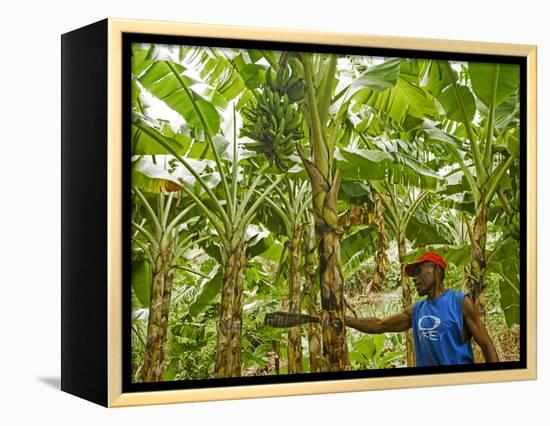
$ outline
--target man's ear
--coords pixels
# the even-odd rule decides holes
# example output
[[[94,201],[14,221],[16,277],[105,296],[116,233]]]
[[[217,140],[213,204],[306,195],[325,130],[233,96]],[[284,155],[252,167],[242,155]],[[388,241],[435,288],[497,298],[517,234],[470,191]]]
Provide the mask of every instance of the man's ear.
[[[442,266],[438,265],[437,266],[438,272],[441,279],[442,282],[445,278],[445,270]]]

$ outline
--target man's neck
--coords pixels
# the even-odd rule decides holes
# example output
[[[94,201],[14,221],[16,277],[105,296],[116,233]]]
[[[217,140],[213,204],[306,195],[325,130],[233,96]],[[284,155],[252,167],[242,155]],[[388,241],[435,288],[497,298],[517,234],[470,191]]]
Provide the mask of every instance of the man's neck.
[[[445,288],[442,283],[437,283],[428,293],[427,295],[428,299],[433,300],[437,299],[440,296],[444,293],[446,289]]]

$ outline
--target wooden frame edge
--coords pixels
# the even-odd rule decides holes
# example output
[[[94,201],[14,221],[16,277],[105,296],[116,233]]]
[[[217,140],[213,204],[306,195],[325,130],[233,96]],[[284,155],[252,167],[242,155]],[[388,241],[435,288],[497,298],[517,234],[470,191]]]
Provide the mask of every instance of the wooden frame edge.
[[[527,369],[532,372],[534,380],[537,376],[537,49],[533,46],[526,55],[527,61],[527,100],[526,104],[527,110],[527,189],[527,275],[527,321],[529,328],[527,335]]]
[[[465,52],[475,54],[484,54],[522,56],[527,56],[537,47],[533,45],[441,39],[393,36],[385,36],[362,34],[329,32],[289,29],[193,23],[182,23],[163,21],[157,21],[109,18],[109,23],[114,27],[123,32],[133,32],[147,34],[156,34],[234,39],[250,39],[262,41],[293,42],[350,46],[367,46],[371,47],[416,50],[456,52]]]
[[[427,376],[407,376],[327,381],[300,383],[260,385],[251,385],[235,387],[206,388],[190,390],[179,390],[129,393],[122,394],[111,403],[110,407],[116,407],[193,402],[204,402],[208,401],[276,397],[334,393],[413,388],[499,382],[531,380],[537,378],[527,370],[514,370],[510,371],[499,371],[439,374]],[[484,377],[480,377],[482,373]]]
[[[108,406],[113,407],[269,397],[437,386],[532,380],[537,379],[537,312],[536,308],[537,250],[537,197],[536,193],[537,169],[537,149],[536,144],[537,128],[537,80],[537,48],[533,45],[371,35],[232,26],[121,19],[108,18],[108,189],[107,212],[108,232],[108,257],[107,261],[108,279],[107,311],[108,315]],[[528,237],[527,254],[527,321],[529,325],[527,336],[527,369],[374,378],[256,385],[196,389],[122,393],[122,322],[121,318],[122,290],[122,194],[114,189],[122,186],[122,72],[122,36],[124,32],[151,34],[257,40],[281,42],[291,42],[433,51],[458,52],[474,54],[487,54],[525,57],[527,61],[527,233]]]

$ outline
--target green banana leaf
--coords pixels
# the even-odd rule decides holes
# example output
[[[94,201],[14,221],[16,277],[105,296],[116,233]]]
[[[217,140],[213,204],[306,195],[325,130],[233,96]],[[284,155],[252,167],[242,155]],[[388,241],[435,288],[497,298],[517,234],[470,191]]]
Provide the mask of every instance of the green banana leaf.
[[[132,172],[132,186],[151,192],[157,193],[177,191],[180,190],[182,183],[178,177],[165,168],[158,165],[166,162],[165,156],[157,156],[158,160],[157,164],[154,163],[150,157],[142,156],[133,159],[131,168]]]
[[[369,186],[363,181],[353,180],[346,180],[342,179],[341,185],[340,187],[341,191],[339,193],[339,198],[344,194],[352,198],[356,198],[371,194],[371,190]]]
[[[465,266],[469,264],[471,251],[471,247],[469,244],[461,245],[439,244],[432,244],[414,249],[408,252],[404,258],[404,262],[407,263],[411,262],[419,258],[423,254],[428,251],[434,252],[443,257],[447,264],[451,264],[457,266]]]
[[[170,146],[176,153],[185,157],[198,160],[213,160],[214,156],[205,141],[195,139],[189,136],[185,136],[181,131],[175,132],[165,122],[153,121],[140,114],[133,114],[132,131],[133,155],[160,155],[171,154],[159,141]],[[219,133],[211,137],[214,147],[221,160],[228,161],[230,160],[228,149],[230,145],[228,140]]]
[[[508,128],[519,128],[520,120],[520,113],[519,90],[516,90],[501,103],[497,108],[495,112],[495,127],[500,133],[504,132]]]
[[[515,324],[520,324],[520,296],[509,283],[506,279],[500,279],[499,282],[500,301],[500,305],[504,313],[505,318],[507,326],[510,327]]]
[[[229,102],[238,98],[236,109],[240,111],[253,96],[252,90],[258,87],[265,79],[266,65],[256,64],[261,59],[274,56],[274,52],[254,50],[243,51],[239,49],[221,49],[213,47],[187,47],[180,48],[180,57],[182,62],[189,63],[205,82],[212,88],[209,92],[215,104],[224,110]],[[276,64],[278,59],[273,59]]]
[[[257,225],[249,225],[246,231],[246,250],[247,258],[251,259],[267,251],[273,243],[274,239],[270,231],[264,228]]]
[[[441,180],[441,176],[436,172],[424,166],[420,162],[409,156],[400,152],[394,151],[369,150],[358,148],[348,148],[340,149],[336,148],[334,156],[343,178],[351,180],[355,179],[376,180],[389,180],[393,183],[401,183],[421,188],[434,189]]]
[[[169,61],[155,61],[152,65],[143,72],[137,79],[142,85],[146,89],[153,95],[181,115],[189,125],[201,130],[205,130],[202,122],[188,94],[191,95],[198,109],[204,118],[207,128],[211,135],[217,134],[220,127],[220,117],[215,105],[192,89],[192,86],[198,82],[185,75],[186,68],[177,63]]]
[[[446,88],[451,82],[451,81],[446,65],[446,61],[433,60],[429,62],[428,69],[425,75],[425,81],[424,88],[435,97],[439,97],[444,88]]]
[[[455,93],[455,88],[450,85],[442,91],[441,95],[437,98],[444,110],[448,119],[456,121],[462,121],[463,119],[459,101]],[[464,85],[457,85],[457,90],[461,97],[466,113],[467,119],[472,122],[477,111],[475,99],[470,89]]]
[[[506,323],[509,327],[515,324],[519,324],[520,310],[520,273],[519,250],[519,242],[511,238],[506,238],[497,245],[498,250],[486,267],[489,273],[497,273],[499,276],[500,304],[505,316]]]
[[[254,63],[247,63],[242,55],[237,55],[234,61],[236,67],[245,86],[249,89],[257,89],[265,80],[265,75],[267,67]]]
[[[189,314],[194,318],[198,316],[220,293],[223,279],[223,267],[217,265],[213,271],[209,274],[210,278],[203,279],[201,283],[198,291],[194,299],[189,306]]]
[[[357,93],[366,88],[374,92],[379,92],[393,87],[397,82],[399,76],[401,59],[397,58],[392,58],[382,63],[371,66],[367,70],[351,83],[348,87],[344,89],[343,94],[330,106],[329,111],[333,115],[337,113],[345,103],[349,101]]]
[[[283,251],[283,246],[280,241],[276,239],[272,239],[271,243],[266,250],[259,254],[259,256],[274,263],[279,262]]]
[[[155,136],[151,135],[147,132],[143,131],[143,125],[148,129],[153,129],[180,155],[185,155],[191,148],[193,144],[193,139],[189,136],[180,131],[174,132],[169,123],[165,120],[154,120],[138,112],[132,112],[132,119],[131,135],[132,141],[132,155],[165,155],[170,153],[166,148],[161,145],[155,140]]]
[[[474,92],[478,98],[482,101],[485,106],[490,107],[492,100],[492,91],[494,80],[494,73],[497,66],[499,67],[498,74],[498,80],[495,107],[500,105],[507,97],[517,90],[519,83],[519,65],[515,64],[499,64],[472,62],[468,66],[469,75]]]
[[[391,58],[382,63],[369,67],[366,71],[353,81],[354,82],[350,85],[351,95],[362,88],[367,87],[377,91],[381,91],[393,87],[397,82],[400,72],[401,58]]]
[[[154,46],[149,44],[145,45],[141,45],[137,43],[133,43],[131,51],[132,51],[132,59],[131,63],[132,69],[132,73],[136,76],[141,75],[145,70],[151,66],[153,62],[153,58],[152,54],[156,48]]]
[[[429,120],[424,120],[421,126],[424,134],[424,139],[426,143],[434,142],[439,143],[443,143],[443,146],[447,145],[451,148],[455,149],[461,152],[466,151],[465,145],[463,141],[458,137],[441,129],[435,121]]]
[[[450,244],[453,239],[447,228],[438,220],[420,209],[417,209],[409,221],[406,231],[406,235],[407,239],[413,242],[414,246],[418,246],[430,244]]]
[[[445,178],[445,182],[444,186],[438,189],[438,194],[449,196],[456,194],[459,194],[470,191],[470,187],[464,175],[463,171],[459,168],[448,174]]]
[[[152,156],[139,156],[134,158],[132,162],[132,186],[137,187],[152,192],[169,192],[181,190],[181,186],[185,185],[199,194],[204,191],[198,184],[195,177],[182,165],[178,162],[173,162],[174,157],[170,156],[160,156],[155,156],[155,163]],[[209,162],[187,159],[188,163],[198,173],[209,188],[215,188],[221,179],[218,173],[208,171],[209,167]]]
[[[131,280],[132,288],[138,300],[143,307],[148,307],[150,302],[150,290],[152,278],[150,265],[148,261],[141,259],[132,261],[131,270]]]
[[[367,105],[376,111],[383,113],[398,123],[403,124],[407,116],[411,116],[420,119],[430,118],[434,119],[439,113],[433,97],[430,93],[419,86],[412,83],[399,77],[394,87],[380,92],[369,88],[360,89],[353,97],[355,110],[362,105]]]
[[[363,256],[369,256],[374,254],[376,250],[377,234],[377,229],[370,226],[359,226],[352,228],[349,234],[343,237],[340,248],[341,260],[343,267],[355,257],[359,255]]]

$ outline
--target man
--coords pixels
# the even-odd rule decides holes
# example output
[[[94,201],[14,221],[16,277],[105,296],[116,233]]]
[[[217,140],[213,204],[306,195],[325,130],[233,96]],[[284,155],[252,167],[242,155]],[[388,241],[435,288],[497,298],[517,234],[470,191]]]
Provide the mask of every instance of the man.
[[[473,337],[482,350],[486,362],[499,362],[498,357],[493,343],[482,321],[478,318],[473,302],[467,293],[445,288],[443,283],[445,275],[446,263],[437,253],[427,252],[416,261],[405,266],[405,273],[414,280],[415,287],[419,295],[427,297],[409,306],[401,313],[381,319],[372,317],[366,318],[355,318],[346,316],[346,325],[363,332],[374,334],[405,331],[412,327],[413,331],[416,362],[416,366],[452,365],[473,363],[474,359],[471,344],[471,337]]]

